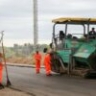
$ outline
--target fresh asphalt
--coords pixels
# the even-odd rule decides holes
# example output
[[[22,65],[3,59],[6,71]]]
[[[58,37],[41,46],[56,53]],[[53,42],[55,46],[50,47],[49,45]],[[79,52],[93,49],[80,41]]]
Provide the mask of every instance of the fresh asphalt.
[[[96,79],[86,79],[79,77],[63,75],[62,76],[58,74],[54,74],[53,72],[53,76],[48,77],[45,75],[45,71],[43,67],[41,70],[41,73],[40,74],[36,74],[35,72],[35,68],[33,67],[29,67],[8,66],[8,71],[10,80],[12,84],[11,88],[18,89],[16,90],[27,92],[25,93],[30,93],[31,95],[32,96],[96,96]],[[4,76],[3,83],[6,84],[6,75],[4,71]]]

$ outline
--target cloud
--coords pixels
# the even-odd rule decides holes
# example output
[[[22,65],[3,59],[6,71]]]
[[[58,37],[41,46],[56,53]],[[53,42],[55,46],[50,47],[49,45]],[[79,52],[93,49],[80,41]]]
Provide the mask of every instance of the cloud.
[[[76,14],[81,15],[85,14],[84,13],[88,15],[89,13],[90,15],[90,11],[93,15],[96,9],[95,5],[96,3],[96,1],[94,0],[89,1],[91,0],[66,0],[68,1],[64,0],[58,0],[60,1],[56,0],[52,0],[50,1],[46,0],[42,0],[42,2],[40,0],[38,4],[39,6],[39,11],[40,15],[44,14],[48,15],[49,14],[61,16],[74,15],[72,14],[76,15],[74,14],[78,15]],[[45,2],[47,3],[44,5],[43,5],[43,9],[41,5],[42,5],[42,3],[45,3]],[[48,5],[49,5],[47,8],[46,4]]]
[[[0,9],[1,11],[0,11],[1,15],[0,15],[0,18],[2,16],[2,17],[7,17],[8,18],[8,17],[26,17],[26,16],[29,16],[32,15],[32,0],[21,0],[21,1],[20,0],[4,0],[4,1],[6,1],[6,2],[3,2],[3,0],[0,1],[1,3]],[[2,2],[1,1],[2,1]],[[2,10],[1,9],[2,9]]]
[[[17,41],[21,39],[21,40],[26,39],[33,38],[33,34],[32,32],[33,28],[32,19],[32,0],[14,0],[16,1],[12,0],[0,0],[0,30],[4,30],[4,39],[11,39],[11,43],[13,41],[15,43],[14,41],[18,40]]]
[[[29,20],[33,20],[29,17],[30,18],[25,17],[27,18],[21,18],[17,17],[19,18],[8,18],[8,21],[6,18],[0,21],[3,23],[0,23],[0,27],[1,25],[0,29],[6,31],[4,32],[6,37],[6,38],[10,38],[9,37],[13,39],[20,38],[22,39],[27,38],[31,38],[32,32],[32,23],[30,22],[33,22]],[[23,34],[27,34],[27,36],[25,35]]]

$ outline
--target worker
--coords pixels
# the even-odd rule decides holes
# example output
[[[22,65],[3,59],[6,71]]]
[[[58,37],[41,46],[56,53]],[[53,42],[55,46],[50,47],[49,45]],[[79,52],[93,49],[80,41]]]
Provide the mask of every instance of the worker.
[[[94,26],[91,31],[89,33],[89,38],[91,39],[95,39],[96,37],[96,32]]]
[[[45,70],[46,72],[46,76],[51,76],[52,75],[51,72],[51,53],[49,53],[47,48],[44,48],[44,53],[46,53],[44,59]]]
[[[62,40],[64,39],[65,35],[65,33],[61,30],[59,33],[59,39]]]
[[[36,67],[36,73],[40,73],[41,60],[42,57],[40,53],[38,52],[40,51],[36,51],[36,54],[35,52],[34,56]]]
[[[3,67],[2,58],[2,56],[3,58],[2,53],[0,53],[0,89],[4,88],[4,86],[2,84],[2,78],[3,76],[2,77],[3,71]]]

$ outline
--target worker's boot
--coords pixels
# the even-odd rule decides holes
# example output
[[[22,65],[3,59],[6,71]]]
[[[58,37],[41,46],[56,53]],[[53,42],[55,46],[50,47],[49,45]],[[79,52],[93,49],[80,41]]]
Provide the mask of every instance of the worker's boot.
[[[50,74],[46,74],[46,76],[52,76],[51,72]]]
[[[3,89],[4,87],[5,86],[0,83],[0,89]]]

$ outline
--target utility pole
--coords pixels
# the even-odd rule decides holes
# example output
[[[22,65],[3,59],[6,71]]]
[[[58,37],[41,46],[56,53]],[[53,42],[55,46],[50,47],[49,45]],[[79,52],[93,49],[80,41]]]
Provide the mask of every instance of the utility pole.
[[[37,3],[38,5],[37,1],[39,0],[33,0],[33,23],[34,21],[33,26],[34,36],[33,34],[34,38],[34,46],[37,50],[38,38],[38,8]]]

